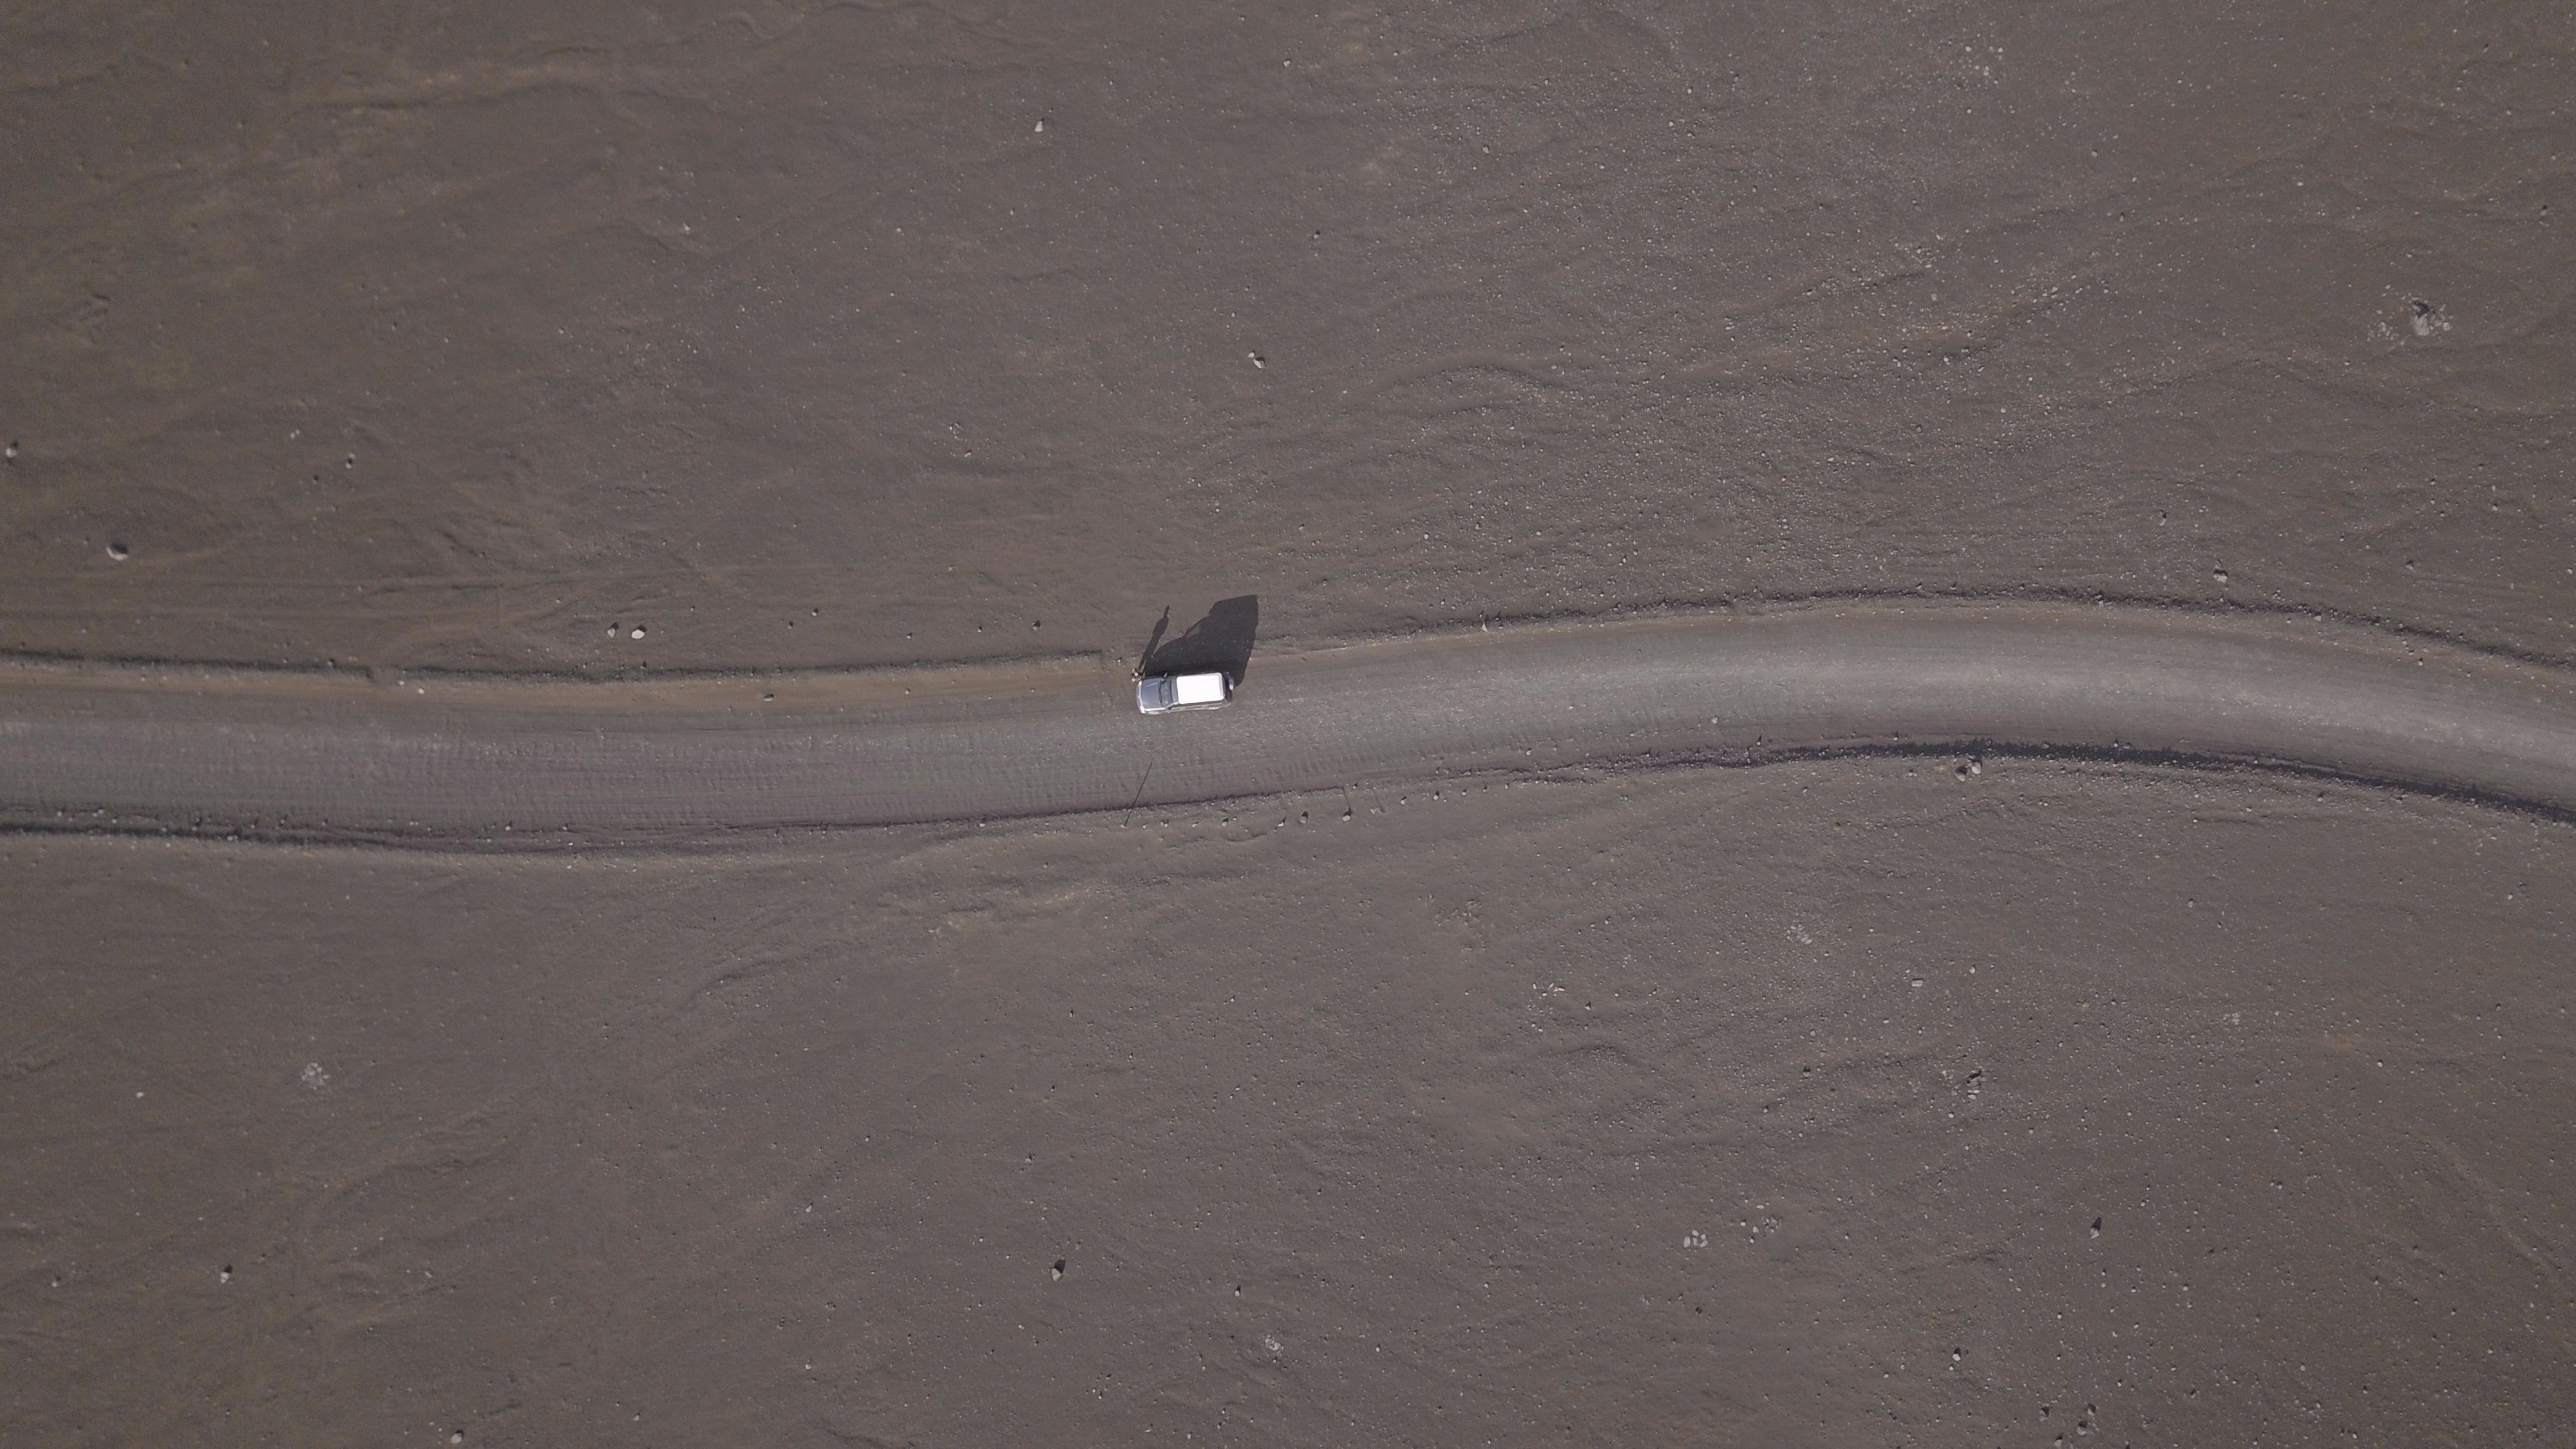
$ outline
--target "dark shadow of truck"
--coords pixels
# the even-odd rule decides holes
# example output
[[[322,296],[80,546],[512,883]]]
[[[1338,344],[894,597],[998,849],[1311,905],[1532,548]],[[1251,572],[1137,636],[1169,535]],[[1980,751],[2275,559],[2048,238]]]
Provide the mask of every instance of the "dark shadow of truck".
[[[1253,594],[1216,601],[1204,617],[1170,640],[1163,639],[1170,617],[1168,609],[1155,627],[1140,658],[1138,676],[1223,672],[1231,685],[1240,686],[1248,670],[1258,626],[1258,598]]]

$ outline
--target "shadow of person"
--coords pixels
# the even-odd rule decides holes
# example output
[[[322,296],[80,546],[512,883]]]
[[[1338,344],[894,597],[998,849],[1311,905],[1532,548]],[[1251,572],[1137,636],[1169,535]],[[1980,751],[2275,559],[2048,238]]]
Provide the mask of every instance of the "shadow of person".
[[[1137,657],[1135,676],[1140,680],[1153,672],[1151,665],[1169,628],[1171,611],[1167,605],[1150,633],[1147,643]]]
[[[1238,687],[1246,676],[1257,633],[1258,596],[1246,595],[1217,601],[1204,617],[1165,643],[1162,637],[1170,613],[1157,625],[1139,667],[1144,674],[1223,672]]]

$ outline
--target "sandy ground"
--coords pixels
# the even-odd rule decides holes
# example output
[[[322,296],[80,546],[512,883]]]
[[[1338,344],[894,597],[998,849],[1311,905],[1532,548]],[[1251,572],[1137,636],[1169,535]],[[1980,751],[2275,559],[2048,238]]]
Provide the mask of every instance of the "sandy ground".
[[[1115,821],[879,835],[775,854],[528,862],[22,837],[0,848],[13,887],[9,1080],[8,1442],[621,1444],[1430,1443],[2551,1443],[2576,1410],[2566,1247],[2576,1229],[2567,966],[2576,848],[2563,827],[2357,791],[2001,761],[1979,776],[1865,761],[1368,799],[1339,811],[1189,809]]]
[[[2568,826],[2467,805],[2285,778],[1998,758],[1966,778],[1933,761],[1861,760],[1155,808],[1115,817],[855,833],[740,852],[500,857],[0,835],[0,1444],[1344,1443],[2225,1444],[2559,1442],[2576,1413]],[[1254,596],[1265,651],[1507,618],[1737,600],[1922,593],[2276,605],[2386,621],[2546,661],[2576,660],[2576,514],[2568,481],[2576,21],[2562,6],[1544,5],[1257,10],[1188,4],[266,6],[256,16],[87,2],[0,8],[0,651],[29,656],[628,675],[1137,653],[1160,611]]]
[[[90,655],[567,668],[812,666],[1136,647],[1161,606],[1259,594],[1268,638],[1301,645],[1463,619],[1747,597],[1931,589],[2313,604],[2566,658],[2576,652],[2576,514],[2568,504],[2576,15],[2553,5],[2257,7],[1500,5],[1275,11],[1182,3],[1097,6],[479,5],[147,12],[101,3],[13,7],[0,21],[0,332],[0,647]]]

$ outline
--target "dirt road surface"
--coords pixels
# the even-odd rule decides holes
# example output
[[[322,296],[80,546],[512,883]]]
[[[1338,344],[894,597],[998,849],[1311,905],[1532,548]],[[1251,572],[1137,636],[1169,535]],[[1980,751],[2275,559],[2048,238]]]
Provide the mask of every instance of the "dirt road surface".
[[[1888,750],[2055,749],[2274,764],[2561,810],[2576,809],[2576,688],[2558,674],[2438,645],[2318,623],[2066,607],[1956,608],[1819,610],[1748,619],[1681,619],[1396,642],[1258,662],[1233,708],[1152,719],[1135,714],[1121,674],[1101,667],[682,681],[626,685],[369,681],[240,673],[13,670],[0,685],[0,801],[16,823],[448,842],[650,841],[734,831],[1041,815],[1587,766]]]

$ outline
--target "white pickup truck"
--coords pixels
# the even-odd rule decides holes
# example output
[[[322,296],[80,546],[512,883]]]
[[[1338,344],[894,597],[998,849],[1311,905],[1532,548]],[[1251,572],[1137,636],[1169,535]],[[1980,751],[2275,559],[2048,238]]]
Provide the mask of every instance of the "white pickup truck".
[[[1136,687],[1137,707],[1142,714],[1152,715],[1181,710],[1210,709],[1220,707],[1229,701],[1232,687],[1228,674],[1221,672],[1139,676]]]

